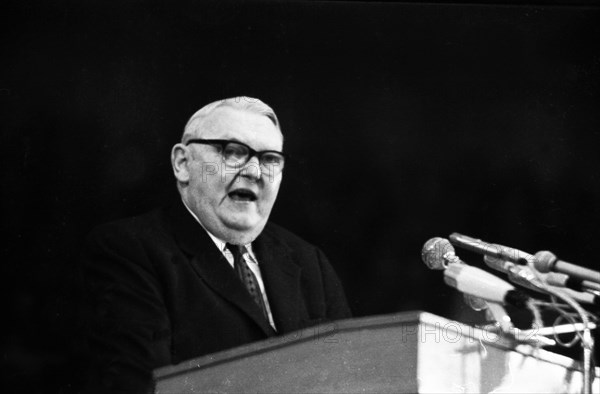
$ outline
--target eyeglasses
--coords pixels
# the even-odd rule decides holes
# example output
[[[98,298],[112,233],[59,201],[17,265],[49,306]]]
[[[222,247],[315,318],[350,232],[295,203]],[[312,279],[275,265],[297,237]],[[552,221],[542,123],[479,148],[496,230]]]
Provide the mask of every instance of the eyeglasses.
[[[282,152],[271,150],[257,151],[245,144],[237,141],[218,139],[192,139],[186,142],[186,146],[193,143],[218,146],[220,150],[219,152],[222,156],[226,165],[233,167],[243,167],[252,157],[257,156],[260,165],[264,170],[271,171],[273,176],[277,175],[283,171],[286,155]]]

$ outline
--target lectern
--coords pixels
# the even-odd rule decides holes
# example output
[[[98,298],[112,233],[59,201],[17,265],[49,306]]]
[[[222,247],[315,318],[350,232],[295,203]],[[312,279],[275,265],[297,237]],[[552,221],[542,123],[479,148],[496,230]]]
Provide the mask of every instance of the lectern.
[[[397,314],[338,321],[225,351],[159,369],[154,372],[155,393],[164,393],[417,393],[483,393],[487,392],[516,393],[577,393],[583,390],[582,374],[579,363],[563,356],[539,349],[532,345],[518,344],[506,337],[423,312],[408,312]],[[596,368],[593,392],[600,392],[600,369]]]

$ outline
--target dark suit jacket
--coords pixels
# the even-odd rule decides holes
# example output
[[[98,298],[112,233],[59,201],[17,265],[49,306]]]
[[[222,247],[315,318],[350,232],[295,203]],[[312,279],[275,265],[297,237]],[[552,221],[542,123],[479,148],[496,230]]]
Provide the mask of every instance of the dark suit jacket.
[[[321,250],[274,224],[268,224],[252,245],[258,260],[277,330],[273,330],[215,244],[180,202],[170,208],[101,226],[91,233],[84,251],[84,271],[88,292],[89,310],[90,386],[106,391],[142,392],[149,386],[152,369],[277,335],[283,334],[325,321],[349,317],[350,313],[339,280]]]

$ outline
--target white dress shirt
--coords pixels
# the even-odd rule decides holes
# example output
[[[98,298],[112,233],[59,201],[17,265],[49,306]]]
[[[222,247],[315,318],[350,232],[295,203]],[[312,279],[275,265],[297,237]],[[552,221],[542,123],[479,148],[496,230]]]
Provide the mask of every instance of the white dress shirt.
[[[250,269],[254,274],[258,282],[264,302],[270,325],[276,330],[271,310],[266,294],[263,281],[258,262],[252,250],[252,243],[244,245],[246,250],[246,251],[242,256]],[[234,259],[232,254],[226,247],[226,243],[212,234],[211,232],[206,229],[199,219],[183,201],[185,207],[207,233],[220,251],[221,251],[233,269],[234,265]]]

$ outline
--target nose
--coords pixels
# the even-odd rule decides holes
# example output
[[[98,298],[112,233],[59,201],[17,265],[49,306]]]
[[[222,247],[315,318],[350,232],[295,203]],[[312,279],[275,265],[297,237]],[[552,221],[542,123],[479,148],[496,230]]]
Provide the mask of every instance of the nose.
[[[257,157],[253,155],[248,161],[241,169],[240,176],[248,178],[252,180],[257,181],[261,178],[262,174],[259,161]]]

